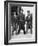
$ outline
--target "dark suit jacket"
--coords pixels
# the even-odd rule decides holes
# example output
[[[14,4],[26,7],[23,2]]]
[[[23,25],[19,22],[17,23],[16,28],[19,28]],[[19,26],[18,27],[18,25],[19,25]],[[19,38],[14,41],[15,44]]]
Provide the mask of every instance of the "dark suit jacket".
[[[21,12],[18,16],[18,24],[22,24],[20,23],[25,24],[25,15],[22,13]]]

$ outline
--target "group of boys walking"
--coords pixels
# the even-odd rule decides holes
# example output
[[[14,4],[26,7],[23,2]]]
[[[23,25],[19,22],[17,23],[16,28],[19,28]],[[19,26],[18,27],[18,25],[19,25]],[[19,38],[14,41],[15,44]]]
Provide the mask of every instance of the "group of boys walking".
[[[30,14],[30,11],[27,11],[27,17],[25,19],[25,15],[23,13],[23,9],[21,9],[19,13],[17,14],[19,15],[15,15],[16,13],[13,14],[16,16],[13,16],[12,23],[13,25],[11,26],[15,25],[15,28],[12,32],[13,34],[14,30],[16,30],[16,26],[18,26],[19,24],[19,29],[17,33],[15,34],[20,34],[21,29],[22,29],[24,34],[26,34],[30,28],[31,33],[32,35],[32,14]],[[25,23],[26,25],[26,32],[25,29]],[[16,24],[17,24],[18,25],[16,25]]]

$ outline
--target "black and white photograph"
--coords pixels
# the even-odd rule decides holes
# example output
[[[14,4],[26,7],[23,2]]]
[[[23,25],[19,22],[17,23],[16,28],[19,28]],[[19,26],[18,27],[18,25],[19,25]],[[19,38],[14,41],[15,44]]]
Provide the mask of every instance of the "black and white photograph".
[[[4,17],[5,21],[5,25],[4,38],[5,45],[6,43],[10,44],[14,44],[15,42],[15,44],[18,43],[16,44],[21,43],[33,43],[31,42],[36,43],[37,41],[37,2],[28,2],[18,1],[20,2],[16,1],[17,2],[13,1],[8,1],[6,2],[5,0],[4,5],[4,12],[5,16],[4,14],[5,19]]]

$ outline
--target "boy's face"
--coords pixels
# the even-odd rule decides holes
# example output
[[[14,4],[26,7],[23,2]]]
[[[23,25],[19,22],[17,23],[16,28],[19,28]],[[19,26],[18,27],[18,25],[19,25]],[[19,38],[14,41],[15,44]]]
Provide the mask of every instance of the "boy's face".
[[[31,11],[27,12],[27,14],[29,17],[30,19],[30,12]]]
[[[20,12],[23,13],[22,9]]]
[[[30,12],[27,12],[27,16],[31,17],[30,16]]]
[[[16,17],[16,12],[14,12],[14,16]]]
[[[16,12],[14,12],[14,15],[16,15]]]

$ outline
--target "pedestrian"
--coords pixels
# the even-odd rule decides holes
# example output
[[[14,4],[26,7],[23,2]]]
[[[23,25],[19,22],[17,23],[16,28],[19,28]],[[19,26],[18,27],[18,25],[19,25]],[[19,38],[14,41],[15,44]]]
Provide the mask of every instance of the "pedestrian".
[[[19,34],[22,28],[23,31],[25,35],[25,29],[24,24],[25,26],[25,15],[23,14],[23,10],[21,9],[19,14],[18,17],[18,23],[19,27],[18,34]]]
[[[26,34],[30,28],[30,30],[32,35],[32,14],[30,14],[30,11],[27,11],[28,15],[26,18],[27,25],[26,30]]]

